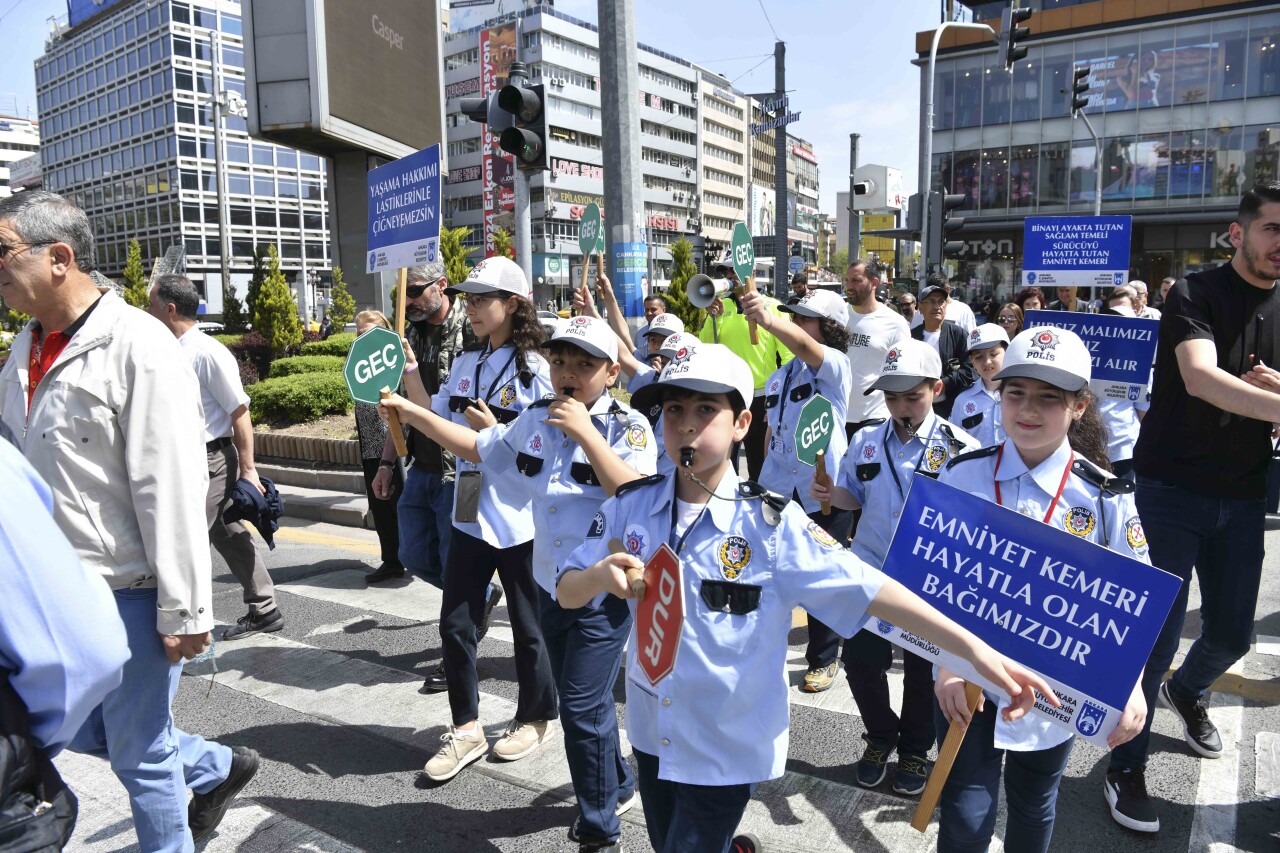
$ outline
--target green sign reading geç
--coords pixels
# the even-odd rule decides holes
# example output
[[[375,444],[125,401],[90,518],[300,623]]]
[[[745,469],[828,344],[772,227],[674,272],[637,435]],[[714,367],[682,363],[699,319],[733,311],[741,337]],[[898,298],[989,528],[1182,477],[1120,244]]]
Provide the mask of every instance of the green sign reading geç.
[[[350,394],[355,401],[376,405],[380,400],[380,393],[383,388],[393,391],[399,386],[404,370],[405,356],[401,338],[389,329],[375,327],[356,339],[352,345],[344,369],[344,375]]]
[[[801,409],[794,435],[795,452],[798,461],[810,467],[816,466],[817,453],[827,449],[833,432],[836,426],[834,422],[834,412],[831,402],[821,395],[815,395],[809,399]]]
[[[585,256],[597,251],[597,247],[600,246],[603,238],[601,212],[597,203],[591,202],[581,216],[579,228],[579,247],[581,252]]]
[[[755,255],[750,233],[745,223],[739,222],[734,225],[731,244],[732,261],[740,282],[745,284],[747,278],[754,276],[755,260]]]

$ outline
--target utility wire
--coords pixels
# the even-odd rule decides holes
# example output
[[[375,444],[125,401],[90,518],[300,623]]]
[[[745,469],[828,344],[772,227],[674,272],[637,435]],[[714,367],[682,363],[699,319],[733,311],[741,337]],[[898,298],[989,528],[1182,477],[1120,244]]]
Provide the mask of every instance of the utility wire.
[[[776,41],[783,41],[778,35],[765,8],[762,0],[758,0],[762,12],[774,36]]]
[[[2,21],[10,14],[20,6],[25,0],[16,0],[16,2],[6,11],[2,14],[0,14],[0,21]]]

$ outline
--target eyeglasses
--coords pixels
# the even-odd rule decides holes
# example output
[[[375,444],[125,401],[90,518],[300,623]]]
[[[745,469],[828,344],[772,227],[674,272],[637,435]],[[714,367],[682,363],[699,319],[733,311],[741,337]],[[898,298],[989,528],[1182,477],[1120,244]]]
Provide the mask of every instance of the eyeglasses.
[[[408,298],[415,299],[421,296],[429,286],[425,284],[418,284],[416,285],[408,285],[406,288],[406,294]]]
[[[506,294],[498,292],[485,292],[487,293],[469,294],[465,295],[465,303],[468,307],[475,308],[479,308],[485,301],[495,299],[505,298]]]
[[[10,259],[11,255],[15,257],[20,251],[53,245],[55,241],[44,241],[32,243],[18,243],[12,244],[0,243],[0,264]],[[19,251],[19,246],[23,246],[26,248]]]
[[[1004,325],[1013,325],[1017,323],[1017,319],[1013,317],[1002,316],[997,319],[997,323]]]
[[[894,304],[900,308],[907,308],[914,307],[916,303],[913,301],[898,301]]]

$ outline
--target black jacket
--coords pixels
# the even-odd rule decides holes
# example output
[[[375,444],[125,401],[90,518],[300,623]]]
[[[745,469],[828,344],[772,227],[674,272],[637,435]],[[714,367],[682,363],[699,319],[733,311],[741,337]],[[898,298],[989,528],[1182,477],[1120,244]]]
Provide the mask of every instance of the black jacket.
[[[77,799],[63,782],[53,764],[32,738],[26,706],[10,684],[7,672],[0,670],[0,851],[18,853],[41,853],[61,850],[70,839],[77,816]]]
[[[943,370],[942,381],[944,386],[945,398],[934,403],[934,411],[943,418],[950,418],[953,402],[960,393],[973,385],[976,380],[976,375],[967,357],[968,347],[968,337],[961,326],[949,320],[944,320],[940,330],[939,349]],[[911,329],[912,338],[923,342],[924,328],[923,324]]]

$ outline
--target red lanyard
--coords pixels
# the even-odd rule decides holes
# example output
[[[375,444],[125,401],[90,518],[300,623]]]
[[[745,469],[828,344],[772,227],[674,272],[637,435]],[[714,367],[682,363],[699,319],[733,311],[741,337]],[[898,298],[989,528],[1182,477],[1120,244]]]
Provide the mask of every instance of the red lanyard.
[[[1074,451],[1072,451],[1064,471],[1056,493],[1051,502],[1043,520],[1045,524],[1049,524],[1066,484],[1074,463]],[[993,476],[997,504],[1003,507],[1000,484],[997,477],[1003,453],[1004,444],[1002,443],[998,452],[995,469]]]

